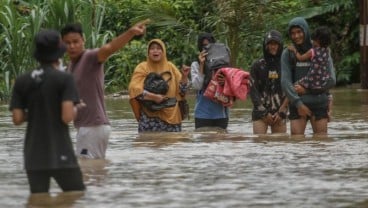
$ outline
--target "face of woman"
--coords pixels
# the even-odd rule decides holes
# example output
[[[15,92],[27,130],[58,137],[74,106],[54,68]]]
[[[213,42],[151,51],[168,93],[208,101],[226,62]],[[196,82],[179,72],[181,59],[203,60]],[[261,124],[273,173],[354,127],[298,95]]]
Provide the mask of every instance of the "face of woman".
[[[202,44],[202,48],[203,48],[209,44],[210,43],[208,39],[203,39]]]
[[[149,47],[148,53],[149,59],[150,59],[155,62],[157,62],[161,61],[162,57],[163,50],[162,49],[160,45],[156,43],[152,43]]]

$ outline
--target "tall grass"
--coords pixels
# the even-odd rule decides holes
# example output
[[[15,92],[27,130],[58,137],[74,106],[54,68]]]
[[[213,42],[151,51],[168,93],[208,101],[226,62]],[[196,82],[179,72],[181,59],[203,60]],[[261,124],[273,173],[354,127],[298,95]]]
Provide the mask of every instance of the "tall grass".
[[[105,12],[105,7],[103,1],[89,0],[48,0],[20,1],[4,0],[0,0],[0,36],[0,100],[9,100],[11,88],[16,77],[23,73],[36,67],[36,63],[32,56],[34,48],[33,39],[36,33],[42,28],[52,28],[58,30],[64,25],[71,22],[78,22],[82,23],[86,37],[86,47],[96,47],[105,42],[113,35],[109,32],[101,33],[101,27]]]

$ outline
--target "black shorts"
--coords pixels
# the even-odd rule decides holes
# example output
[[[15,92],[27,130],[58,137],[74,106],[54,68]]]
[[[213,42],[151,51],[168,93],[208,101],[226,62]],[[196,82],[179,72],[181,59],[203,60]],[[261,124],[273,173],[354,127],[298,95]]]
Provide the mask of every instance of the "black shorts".
[[[311,111],[313,116],[315,117],[315,120],[319,120],[324,118],[328,118],[328,108],[327,104],[325,107],[311,107],[307,105],[306,105]],[[299,116],[297,109],[295,106],[291,105],[289,108],[289,120],[293,120],[301,118],[301,116]],[[309,119],[308,117],[307,119]]]
[[[227,129],[229,118],[213,119],[209,119],[195,118],[195,129],[197,129],[203,127],[219,127],[223,129]]]
[[[80,168],[66,168],[64,169],[38,170],[27,170],[27,175],[30,186],[31,193],[46,193],[49,191],[50,181],[51,178],[54,178],[57,183],[63,191],[81,191],[85,190],[85,186],[83,182],[83,177]]]

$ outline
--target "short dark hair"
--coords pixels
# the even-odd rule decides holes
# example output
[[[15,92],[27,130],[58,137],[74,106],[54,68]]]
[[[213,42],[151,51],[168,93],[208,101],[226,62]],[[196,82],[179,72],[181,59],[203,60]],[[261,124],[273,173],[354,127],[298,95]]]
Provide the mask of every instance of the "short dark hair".
[[[328,27],[324,26],[319,26],[321,27],[317,27],[311,35],[311,39],[314,40],[318,40],[320,44],[321,47],[328,47],[330,45],[331,41],[331,33]]]
[[[60,31],[62,37],[63,37],[69,33],[79,33],[83,38],[83,34],[82,25],[79,23],[71,23],[66,25],[61,29],[61,33]]]

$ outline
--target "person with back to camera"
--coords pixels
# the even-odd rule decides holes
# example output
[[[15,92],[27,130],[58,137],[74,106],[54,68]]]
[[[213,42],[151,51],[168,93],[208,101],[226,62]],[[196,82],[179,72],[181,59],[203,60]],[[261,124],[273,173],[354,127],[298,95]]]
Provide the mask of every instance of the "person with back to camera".
[[[281,56],[283,49],[283,45],[282,36],[280,32],[276,30],[270,30],[265,35],[263,43],[263,57],[254,62],[251,68],[250,75],[251,73],[251,87],[250,94],[253,105],[252,115],[253,125],[253,134],[266,134],[269,126],[271,129],[271,133],[286,133],[287,128],[286,125],[286,120],[287,106],[288,102],[285,95],[282,90],[280,81],[281,77]]]
[[[138,122],[138,132],[159,132],[163,131],[170,132],[180,132],[181,128],[182,118],[179,106],[177,101],[183,100],[188,87],[188,80],[189,68],[185,68],[183,67],[181,71],[171,62],[167,60],[165,44],[159,39],[153,39],[148,44],[146,61],[139,63],[134,70],[129,85],[129,96],[130,102],[134,115]],[[153,73],[157,75],[161,74],[164,79],[168,81],[168,91],[164,94],[160,94],[149,91],[145,89],[145,81],[150,74]],[[151,102],[154,105],[163,105],[164,107],[157,110],[151,109],[147,106],[142,104],[147,101]]]
[[[123,47],[136,35],[141,35],[145,33],[146,25],[149,20],[145,20],[137,23],[126,31],[109,42],[99,48],[91,49],[84,49],[85,42],[81,25],[79,24],[67,24],[61,31],[62,38],[67,47],[67,52],[71,61],[67,70],[72,73],[75,78],[77,88],[81,98],[86,105],[78,114],[74,124],[77,129],[76,146],[77,155],[82,158],[104,159],[111,130],[110,123],[106,114],[104,98],[104,62],[114,53]]]
[[[332,59],[328,53],[328,62],[326,70],[330,77],[327,81],[327,84],[319,89],[308,89],[296,83],[299,80],[308,75],[312,63],[310,60],[302,61],[297,60],[293,52],[287,48],[282,52],[281,65],[282,74],[281,79],[282,87],[289,100],[289,115],[291,131],[291,135],[304,135],[308,119],[310,119],[314,135],[323,135],[327,134],[327,125],[329,117],[329,95],[328,90],[334,86],[336,82]],[[310,37],[308,25],[304,18],[296,17],[289,22],[288,28],[288,32],[296,51],[300,54],[304,54],[312,48],[312,43]]]
[[[35,36],[35,45],[34,58],[41,64],[38,68],[22,75],[17,78],[13,90],[10,105],[10,109],[12,112],[13,123],[17,126],[27,121],[24,149],[24,160],[31,193],[45,193],[49,192],[50,180],[53,177],[63,191],[67,192],[72,191],[81,191],[85,190],[81,171],[76,158],[69,132],[69,128],[68,124],[74,119],[76,111],[75,104],[79,103],[79,99],[73,78],[70,74],[63,72],[59,70],[60,60],[66,49],[60,38],[60,34],[54,30],[42,30]]]
[[[193,87],[197,92],[194,112],[195,122],[195,129],[203,127],[217,127],[226,130],[228,126],[229,118],[229,108],[204,96],[204,92],[211,79],[212,73],[207,70],[205,66],[206,55],[206,51],[204,49],[205,46],[211,43],[215,43],[216,41],[214,37],[211,33],[203,33],[198,36],[198,40],[197,44],[199,52],[198,61],[192,62],[191,67],[191,83]]]

